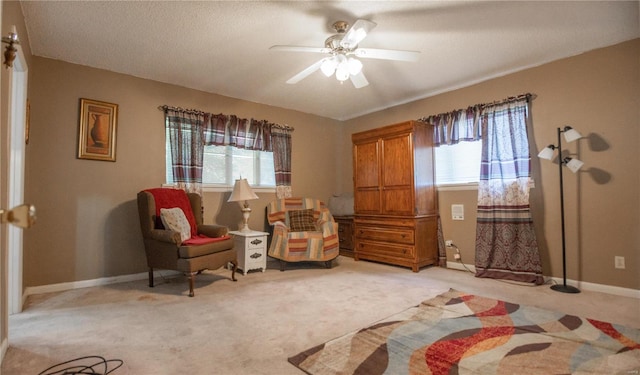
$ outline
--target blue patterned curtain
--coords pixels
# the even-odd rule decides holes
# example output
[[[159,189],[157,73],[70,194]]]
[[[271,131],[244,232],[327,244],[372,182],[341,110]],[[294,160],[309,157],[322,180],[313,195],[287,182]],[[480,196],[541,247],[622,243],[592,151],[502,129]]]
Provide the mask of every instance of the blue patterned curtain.
[[[478,211],[476,235],[476,249],[475,264],[477,277],[498,278],[540,284],[544,283],[540,257],[529,205],[530,158],[527,130],[527,122],[530,96],[526,95],[500,104],[484,106],[480,113],[482,139],[483,143],[480,181],[478,189]]]

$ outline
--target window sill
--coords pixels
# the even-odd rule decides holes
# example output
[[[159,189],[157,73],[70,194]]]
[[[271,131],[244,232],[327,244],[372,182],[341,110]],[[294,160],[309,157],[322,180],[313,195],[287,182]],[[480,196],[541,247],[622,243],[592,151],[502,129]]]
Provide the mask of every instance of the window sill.
[[[203,192],[233,192],[233,186],[210,185],[203,184]],[[255,193],[275,193],[276,191],[275,187],[261,187],[251,186],[251,190]]]
[[[209,193],[210,192],[219,192],[217,193],[232,192],[233,190],[233,186],[220,185],[208,184],[203,184],[203,192]],[[254,193],[276,193],[276,187],[270,187],[266,186],[260,187],[250,186]],[[162,187],[174,188],[177,187],[173,184],[163,184]]]
[[[472,183],[451,184],[447,184],[437,185],[437,190],[440,191],[473,191],[473,190],[477,191],[478,189],[478,185],[477,181]]]
[[[472,182],[470,183],[446,184],[436,185],[438,191],[467,191],[478,190],[478,182]],[[533,178],[529,178],[529,186],[530,190],[535,188],[535,181]]]

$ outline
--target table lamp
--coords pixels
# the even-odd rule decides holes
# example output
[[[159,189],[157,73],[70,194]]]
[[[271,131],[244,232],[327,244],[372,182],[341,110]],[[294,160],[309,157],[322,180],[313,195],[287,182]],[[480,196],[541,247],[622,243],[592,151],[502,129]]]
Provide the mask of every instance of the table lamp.
[[[248,203],[248,200],[258,199],[259,198],[252,190],[246,179],[242,178],[235,180],[235,184],[231,195],[227,202],[236,202],[245,201],[242,207],[243,219],[243,226],[238,230],[241,232],[249,232],[251,231],[248,226],[248,221],[250,214],[251,210]]]

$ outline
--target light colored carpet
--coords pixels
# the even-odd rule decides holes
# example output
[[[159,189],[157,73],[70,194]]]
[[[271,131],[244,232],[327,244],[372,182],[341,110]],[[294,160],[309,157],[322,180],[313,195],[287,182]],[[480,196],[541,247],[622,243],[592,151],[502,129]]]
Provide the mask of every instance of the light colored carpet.
[[[244,276],[239,273],[237,283],[229,281],[230,271],[222,269],[206,273],[197,278],[194,298],[187,297],[188,289],[185,278],[157,280],[155,288],[148,288],[145,280],[32,296],[28,300],[23,313],[11,316],[9,322],[9,348],[1,368],[3,375],[36,374],[55,364],[83,356],[97,355],[110,359],[120,359],[125,362],[113,375],[130,374],[303,374],[286,359],[311,347],[373,323],[453,288],[475,294],[640,328],[640,300],[593,292],[570,295],[553,291],[547,286],[530,287],[488,279],[479,279],[466,272],[431,267],[414,274],[408,269],[339,257],[332,270],[311,264],[292,265],[284,272],[280,272],[276,263],[270,261],[266,272],[252,272]]]

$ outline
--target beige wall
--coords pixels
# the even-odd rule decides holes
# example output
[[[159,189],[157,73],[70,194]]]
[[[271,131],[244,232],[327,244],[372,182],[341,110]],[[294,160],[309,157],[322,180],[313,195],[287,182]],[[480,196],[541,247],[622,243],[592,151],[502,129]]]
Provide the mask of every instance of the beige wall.
[[[639,84],[638,60],[640,41],[636,40],[548,64],[341,123],[323,118],[206,93],[43,58],[34,58],[30,68],[31,142],[27,149],[27,199],[38,207],[39,223],[25,235],[25,287],[143,272],[145,267],[134,199],[137,190],[160,185],[164,180],[164,146],[163,115],[156,107],[165,104],[264,119],[293,126],[293,188],[296,195],[316,196],[326,200],[333,193],[352,190],[350,133],[528,92],[537,94],[533,104],[532,148],[537,149],[555,141],[556,127],[570,125],[581,131],[587,138],[567,147],[585,162],[586,169],[577,175],[565,174],[567,225],[568,277],[589,282],[638,289],[640,208],[637,144],[640,140],[638,122],[638,100]],[[561,276],[557,167],[534,158],[532,162],[536,187],[532,192],[532,208],[539,240],[545,275]],[[78,116],[78,100],[83,97],[120,104],[116,163],[76,159]],[[475,191],[446,191],[439,194],[445,235],[459,245],[465,262],[473,264]],[[234,227],[241,220],[237,205],[226,203],[227,194],[207,193],[205,197],[205,219]],[[264,206],[274,195],[260,194],[261,200],[251,202],[253,210],[250,226],[261,229],[264,219]],[[465,203],[466,216],[465,222],[451,222],[449,212],[451,203]],[[613,255],[626,256],[627,270],[614,270]]]
[[[36,57],[31,70],[31,140],[27,149],[26,198],[38,208],[38,224],[25,235],[25,286],[34,286],[145,272],[146,264],[139,227],[135,197],[138,190],[160,186],[164,181],[164,115],[157,107],[164,104],[218,113],[234,114],[240,117],[264,119],[293,126],[292,184],[294,194],[328,199],[336,190],[335,171],[337,164],[334,137],[341,132],[340,124],[332,120],[206,93],[82,66]],[[119,104],[116,162],[76,159],[79,105],[79,98],[87,98]],[[205,198],[205,221],[228,224],[233,230],[242,219],[237,203],[226,203],[229,193],[206,193]],[[250,202],[254,210],[250,223],[253,229],[263,229],[265,205],[275,195],[259,193],[260,200]]]
[[[492,101],[528,92],[538,95],[532,105],[532,168],[536,186],[531,192],[531,205],[545,274],[562,277],[558,166],[535,157],[537,150],[556,142],[556,128],[571,125],[586,137],[563,147],[585,163],[584,169],[575,175],[568,172],[564,174],[567,254],[567,278],[594,283],[640,289],[640,173],[640,158],[640,38],[632,41],[561,60],[468,87],[381,111],[346,122],[343,150],[350,150],[350,134],[357,131]],[[439,199],[445,238],[453,240],[460,246],[464,263],[474,264],[475,216],[473,212],[475,192],[443,191]],[[465,203],[465,222],[451,221],[450,206],[454,203]],[[614,255],[625,256],[626,270],[614,269]],[[344,190],[349,189],[353,171],[346,169],[343,176]]]

